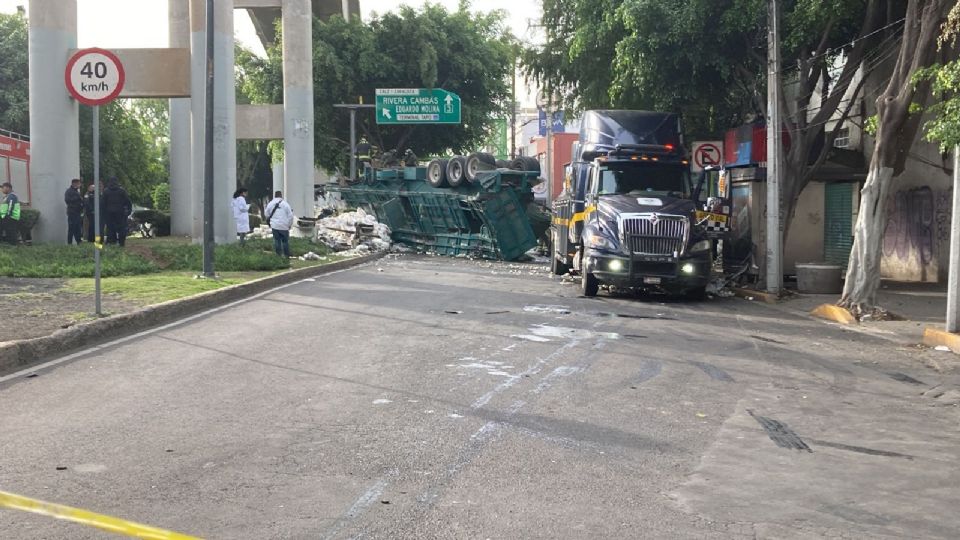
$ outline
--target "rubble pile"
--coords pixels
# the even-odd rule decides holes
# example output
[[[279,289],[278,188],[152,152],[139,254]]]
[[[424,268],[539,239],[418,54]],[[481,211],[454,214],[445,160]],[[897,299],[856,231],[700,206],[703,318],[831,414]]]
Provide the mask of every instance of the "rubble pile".
[[[388,250],[392,244],[390,228],[386,225],[378,222],[374,216],[361,209],[355,211],[343,213],[335,216],[323,218],[317,222],[316,233],[316,240],[336,251],[353,251],[360,254],[376,251]]]

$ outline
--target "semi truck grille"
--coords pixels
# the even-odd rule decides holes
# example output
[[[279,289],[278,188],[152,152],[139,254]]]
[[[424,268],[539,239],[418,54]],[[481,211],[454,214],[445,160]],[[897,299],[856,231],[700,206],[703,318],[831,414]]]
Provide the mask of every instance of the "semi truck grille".
[[[625,243],[633,254],[654,255],[667,255],[682,254],[687,233],[688,222],[686,218],[682,216],[650,214],[639,214],[621,219],[621,231]]]

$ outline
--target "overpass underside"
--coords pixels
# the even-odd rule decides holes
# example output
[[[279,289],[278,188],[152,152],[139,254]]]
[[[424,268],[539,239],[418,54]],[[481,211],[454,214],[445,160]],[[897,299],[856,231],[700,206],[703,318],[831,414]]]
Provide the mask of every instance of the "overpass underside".
[[[276,6],[262,7],[265,2],[260,0],[251,3],[260,4],[260,7],[251,7],[247,9],[261,43],[266,48],[276,43],[276,26],[281,17],[280,1]],[[326,20],[335,15],[360,16],[359,0],[312,0],[312,7],[313,15],[322,20]],[[236,5],[242,7],[243,1],[236,0]]]

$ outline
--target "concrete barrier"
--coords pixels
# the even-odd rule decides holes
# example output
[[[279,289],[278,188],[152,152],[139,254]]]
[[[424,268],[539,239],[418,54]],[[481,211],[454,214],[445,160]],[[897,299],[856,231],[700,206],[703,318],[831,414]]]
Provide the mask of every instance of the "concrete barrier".
[[[120,338],[164,324],[176,321],[190,315],[254,295],[288,283],[372,262],[384,256],[386,251],[328,264],[293,270],[243,283],[149,306],[130,313],[116,315],[76,325],[41,337],[0,343],[0,375],[11,372],[100,343]]]

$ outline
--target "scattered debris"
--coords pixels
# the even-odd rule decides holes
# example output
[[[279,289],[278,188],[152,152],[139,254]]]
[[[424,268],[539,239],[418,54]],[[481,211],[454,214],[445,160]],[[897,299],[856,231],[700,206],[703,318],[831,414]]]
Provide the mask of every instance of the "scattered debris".
[[[299,257],[299,260],[304,261],[314,261],[325,260],[328,258],[319,255],[311,251]]]
[[[390,227],[378,222],[374,216],[365,212],[362,208],[352,212],[343,213],[336,216],[323,218],[317,222],[316,233],[316,240],[337,251],[355,251],[360,252],[362,246],[366,247],[366,252],[388,250],[392,244]]]
[[[946,352],[950,352],[950,348],[944,345],[939,345],[935,347],[935,350],[940,351]]]

